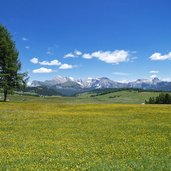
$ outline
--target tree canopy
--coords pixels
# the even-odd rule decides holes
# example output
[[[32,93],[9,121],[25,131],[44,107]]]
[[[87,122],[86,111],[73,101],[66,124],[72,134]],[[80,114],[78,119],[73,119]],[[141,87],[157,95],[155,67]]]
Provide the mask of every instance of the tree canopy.
[[[155,97],[150,97],[148,101],[145,101],[146,104],[171,104],[171,95],[167,93],[160,93],[159,96]]]
[[[15,43],[12,39],[12,37],[11,35],[6,28],[2,25],[0,25],[0,87],[3,91],[4,95],[4,101],[8,100],[7,99],[7,95],[12,92],[16,89],[19,89],[25,86],[26,85],[27,77],[27,73],[20,73],[21,67],[21,63],[18,56],[19,56],[19,53],[16,48]]]

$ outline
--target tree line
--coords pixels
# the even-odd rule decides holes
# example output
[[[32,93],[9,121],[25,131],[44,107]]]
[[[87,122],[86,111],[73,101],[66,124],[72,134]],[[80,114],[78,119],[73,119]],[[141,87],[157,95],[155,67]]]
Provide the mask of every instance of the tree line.
[[[171,95],[168,93],[161,93],[156,97],[150,97],[148,101],[147,99],[145,102],[145,104],[171,104]]]

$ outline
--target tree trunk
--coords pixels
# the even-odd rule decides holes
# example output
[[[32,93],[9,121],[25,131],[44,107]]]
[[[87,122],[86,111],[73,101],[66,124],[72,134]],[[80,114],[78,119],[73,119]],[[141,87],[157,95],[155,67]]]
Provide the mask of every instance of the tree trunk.
[[[7,92],[8,94],[7,90],[4,90],[4,102],[6,102],[7,98]]]

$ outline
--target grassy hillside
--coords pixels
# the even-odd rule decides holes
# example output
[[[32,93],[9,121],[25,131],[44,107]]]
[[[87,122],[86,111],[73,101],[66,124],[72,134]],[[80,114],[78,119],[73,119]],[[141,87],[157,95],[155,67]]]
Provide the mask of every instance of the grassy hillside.
[[[102,91],[97,91],[82,93],[75,97],[71,97],[53,96],[45,96],[37,97],[36,94],[30,95],[27,94],[25,95],[18,94],[12,95],[9,96],[10,101],[38,101],[47,103],[49,102],[73,104],[82,103],[92,103],[96,104],[101,103],[113,103],[132,104],[139,104],[144,103],[144,101],[149,99],[151,97],[159,96],[157,95],[161,92],[150,92],[131,90],[124,90],[120,91],[116,91],[107,93]]]
[[[122,91],[111,92],[107,93],[104,91],[105,92],[100,91],[100,94],[97,90],[97,92],[93,92],[83,93],[78,96],[81,99],[90,99],[88,100],[93,101],[101,103],[115,103],[132,104],[138,104],[145,103],[143,102],[151,97],[154,97],[158,95],[160,92],[140,91],[132,90],[120,90]]]
[[[31,102],[16,102],[0,103],[0,170],[115,170],[119,171],[136,170],[148,170],[152,171],[161,170],[171,170],[171,113],[171,106],[163,105],[137,105],[89,104],[75,104],[70,105],[53,102],[49,103],[35,100]]]

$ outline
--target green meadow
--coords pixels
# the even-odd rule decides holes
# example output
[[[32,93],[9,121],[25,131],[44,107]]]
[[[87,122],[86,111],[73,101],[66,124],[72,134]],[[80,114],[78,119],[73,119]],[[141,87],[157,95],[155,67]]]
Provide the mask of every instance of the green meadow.
[[[171,171],[171,106],[167,105],[153,105],[133,104],[102,104],[103,100],[93,101],[97,104],[87,104],[92,102],[90,97],[85,98],[89,94],[85,94],[78,97],[38,97],[20,96],[18,95],[10,97],[12,100],[6,103],[0,102],[0,170],[64,170],[112,170],[121,171],[138,170],[142,171],[146,170],[155,171]],[[86,100],[83,105],[83,95]],[[111,99],[116,100],[110,97],[108,103]],[[140,98],[139,102],[143,102]]]
[[[70,97],[60,96],[41,96],[39,97],[35,95],[37,94],[29,94],[31,95],[25,94],[19,94],[9,95],[9,97],[10,101],[15,102],[33,102],[38,103],[36,102],[50,103],[69,104],[114,104],[141,104],[143,103],[151,97],[155,97],[159,95],[160,92],[148,92],[144,91],[140,92],[135,90],[122,90],[120,91],[113,92],[109,93],[104,93],[102,90],[102,94],[100,94],[96,92],[87,92],[79,94],[75,96]]]

